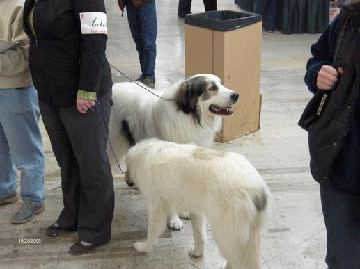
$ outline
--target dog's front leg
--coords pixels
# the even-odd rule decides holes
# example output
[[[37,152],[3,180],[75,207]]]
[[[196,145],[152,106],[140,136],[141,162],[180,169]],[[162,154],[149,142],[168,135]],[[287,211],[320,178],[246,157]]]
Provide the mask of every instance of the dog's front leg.
[[[152,246],[156,244],[158,238],[164,230],[166,221],[167,214],[163,205],[159,202],[156,203],[148,205],[148,236],[146,241],[142,242],[135,242],[134,247],[137,251],[142,252],[148,252],[150,251]]]
[[[205,218],[203,215],[199,214],[190,213],[190,217],[193,231],[194,240],[195,242],[193,247],[190,251],[189,254],[190,256],[195,258],[197,257],[201,257],[203,254],[204,245],[206,236],[206,223]]]
[[[183,228],[183,224],[179,217],[180,216],[176,213],[171,212],[168,216],[167,224],[169,229],[178,231],[179,230]]]

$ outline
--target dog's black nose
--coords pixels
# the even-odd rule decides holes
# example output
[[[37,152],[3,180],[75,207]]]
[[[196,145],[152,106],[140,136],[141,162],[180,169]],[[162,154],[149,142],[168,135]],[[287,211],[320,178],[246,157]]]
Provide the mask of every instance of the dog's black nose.
[[[230,99],[235,102],[237,102],[238,98],[239,98],[239,94],[237,93],[233,93],[232,95],[231,93]]]

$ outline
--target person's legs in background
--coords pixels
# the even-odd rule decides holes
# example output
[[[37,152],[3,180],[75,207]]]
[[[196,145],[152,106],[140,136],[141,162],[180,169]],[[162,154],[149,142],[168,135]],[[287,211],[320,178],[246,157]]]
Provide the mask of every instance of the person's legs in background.
[[[275,30],[276,19],[277,5],[277,1],[275,0],[256,0],[254,6],[254,13],[258,14],[262,16],[262,22],[264,30],[268,32],[274,32]]]
[[[178,5],[178,17],[180,18],[184,18],[187,14],[191,14],[191,0],[179,0]]]
[[[1,113],[1,123],[2,127],[1,142],[1,161],[8,166],[5,173],[6,179],[6,183],[1,184],[2,188],[7,188],[7,194],[14,194],[16,187],[16,172],[14,169],[14,164],[21,173],[21,195],[23,202],[21,207],[11,220],[14,223],[22,223],[31,220],[35,214],[42,212],[45,208],[44,206],[45,196],[44,180],[45,176],[45,161],[43,145],[39,125],[39,116],[40,116],[38,104],[37,93],[34,87],[30,87],[19,89],[4,89],[0,91],[1,100],[8,100],[3,102]],[[7,145],[4,139],[4,133],[6,137]],[[2,189],[1,195],[6,194]]]
[[[253,11],[253,12],[262,16],[263,17],[262,19],[264,20],[264,17],[265,11],[267,0],[257,0],[254,2]]]
[[[142,42],[142,53],[143,55],[141,64],[143,73],[145,75],[144,84],[151,88],[155,88],[155,70],[157,50],[156,44],[157,34],[157,20],[156,5],[154,0],[141,6],[139,10],[140,30]]]
[[[157,26],[157,21],[156,6],[155,1],[143,4],[138,10],[135,10],[129,0],[126,4],[128,21],[132,36],[136,45],[136,50],[138,51],[142,74],[138,80],[139,81],[152,88],[154,88],[155,84],[155,72],[156,50]]]
[[[330,269],[339,269],[360,268],[360,194],[356,194],[348,192],[337,190],[333,188],[321,186],[320,190],[322,206],[325,224],[327,231],[327,249],[326,262]]]
[[[205,12],[210,11],[216,11],[217,9],[217,0],[203,0],[204,5],[205,9]]]
[[[277,1],[275,0],[268,0],[267,3],[265,15],[265,21],[264,25],[265,31],[270,32],[274,32],[276,28],[276,24],[277,6]]]
[[[139,14],[138,10],[135,10],[130,1],[126,1],[126,5],[127,15],[128,22],[131,33],[136,46],[136,50],[138,51],[140,64],[142,73],[138,81],[142,81],[144,78],[144,72],[143,68],[141,64],[143,60],[142,44],[141,33],[139,18]]]
[[[18,197],[16,193],[17,186],[16,181],[17,176],[16,172],[16,168],[11,154],[7,139],[2,124],[5,114],[4,114],[2,109],[0,107],[0,204],[12,203],[17,201]],[[1,92],[0,95],[1,97]]]

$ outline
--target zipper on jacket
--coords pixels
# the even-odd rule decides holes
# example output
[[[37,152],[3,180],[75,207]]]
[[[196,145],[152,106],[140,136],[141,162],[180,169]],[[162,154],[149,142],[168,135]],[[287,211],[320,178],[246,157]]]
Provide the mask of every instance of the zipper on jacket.
[[[328,95],[324,93],[322,97],[321,101],[316,114],[318,116],[320,116],[324,105],[326,100],[328,96]]]

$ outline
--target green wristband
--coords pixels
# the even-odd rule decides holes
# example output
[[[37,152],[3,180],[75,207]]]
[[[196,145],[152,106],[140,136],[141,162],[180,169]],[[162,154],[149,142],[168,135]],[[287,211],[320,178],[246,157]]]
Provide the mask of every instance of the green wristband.
[[[87,100],[91,100],[95,101],[96,99],[96,92],[90,92],[79,90],[77,93],[77,98],[85,99]]]

